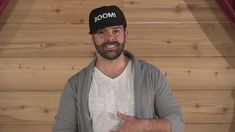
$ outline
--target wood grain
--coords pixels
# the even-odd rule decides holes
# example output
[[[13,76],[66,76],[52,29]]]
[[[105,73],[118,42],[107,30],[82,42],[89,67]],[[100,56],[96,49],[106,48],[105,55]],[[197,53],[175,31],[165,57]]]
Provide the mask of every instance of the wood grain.
[[[21,125],[0,125],[0,132],[52,132],[53,126],[54,125],[39,125],[41,124],[37,125],[25,125],[19,124]]]
[[[235,129],[235,125],[233,124],[186,124],[185,127],[185,132],[233,132]]]
[[[60,92],[53,92],[48,91],[46,92],[0,92],[0,124],[53,124],[55,115],[57,110],[59,100]],[[184,114],[185,123],[206,123],[204,124],[213,123],[231,123],[233,119],[234,109],[234,102],[235,92],[225,91],[175,91],[174,94]]]
[[[66,80],[86,66],[91,62],[92,58],[0,58],[0,90],[8,91],[17,90],[31,90],[62,90]],[[186,58],[178,57],[158,57],[156,58],[141,58],[161,69],[160,70],[166,76],[170,83],[173,90],[215,90],[230,90],[234,89],[235,85],[235,57],[220,58],[222,57],[184,57]],[[228,63],[225,59],[229,60],[234,63]]]
[[[232,123],[234,120],[235,94],[234,89],[231,93],[231,91],[178,91],[174,92],[174,94],[181,107],[184,114],[186,124],[187,123]]]
[[[233,132],[234,128],[232,125],[233,124],[185,124],[185,132],[219,132]],[[51,132],[53,128],[53,125],[0,125],[0,131],[3,132],[37,132]]]
[[[0,19],[0,23],[16,23],[20,24],[31,23],[37,24],[46,23],[64,23],[62,24],[71,23],[80,23],[78,24],[87,23],[88,21],[88,16],[90,11],[95,8],[101,6],[114,4],[122,8],[122,1],[108,0],[102,0],[102,2],[98,1],[90,0],[83,1],[85,0],[69,0],[71,1],[63,0],[23,0],[25,1],[19,0],[12,0],[14,1],[10,1],[9,5],[2,17]]]
[[[193,22],[197,23],[210,22],[227,22],[227,20],[226,19],[214,0],[156,0],[150,0],[146,1],[138,0],[124,0],[124,8],[129,22],[132,23],[160,23],[171,22],[175,23],[179,22]]]
[[[59,99],[60,94],[57,92],[0,92],[0,124],[52,124],[54,121],[54,117],[57,110]]]
[[[56,113],[59,101],[60,94],[67,79],[87,65],[91,61],[94,56],[94,48],[89,34],[88,19],[89,12],[94,8],[100,6],[114,4],[120,7],[124,11],[127,18],[128,26],[127,25],[128,35],[126,45],[126,49],[130,51],[140,58],[160,68],[162,73],[166,76],[177,100],[182,109],[186,121],[185,132],[234,132],[235,128],[235,34],[235,30],[232,30],[231,26],[222,12],[216,4],[215,0],[123,0],[119,1],[109,0],[96,1],[92,0],[11,0],[0,19],[0,132],[51,132],[54,124],[54,117]]]
[[[127,41],[126,47],[138,56],[149,56],[153,57],[160,56],[211,56],[235,56],[235,39],[235,31],[229,29],[230,24],[206,24],[202,25],[192,24],[159,24],[141,25],[137,24],[128,26],[129,34]],[[67,24],[68,25],[57,24],[59,25],[41,24],[37,25],[33,24],[20,25],[16,24],[5,24],[0,35],[0,58],[23,57],[60,57],[89,57],[93,56],[95,50],[91,42],[91,38],[88,34],[88,29],[87,25]]]
[[[121,1],[107,0],[99,1],[85,0],[72,0],[68,1],[64,0],[25,0],[23,1],[19,0],[16,1],[11,1],[8,7],[3,15],[0,19],[0,23],[64,23],[88,23],[88,15],[91,10],[96,7],[103,5],[109,5],[113,4],[117,5],[123,9],[127,17],[128,23],[147,23],[156,22],[154,23],[163,22],[191,22],[195,23],[208,22],[228,22],[214,0],[157,0],[150,0],[146,1],[136,0],[125,0]]]

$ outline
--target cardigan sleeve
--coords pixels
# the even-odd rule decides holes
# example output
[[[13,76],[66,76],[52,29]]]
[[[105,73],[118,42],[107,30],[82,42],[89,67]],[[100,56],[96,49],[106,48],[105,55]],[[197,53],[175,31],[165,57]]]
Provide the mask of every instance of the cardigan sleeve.
[[[165,118],[170,122],[171,128],[171,132],[183,132],[184,130],[184,122],[183,115],[178,104],[177,105],[176,100],[172,93],[172,92],[166,79],[162,73],[158,72],[158,76],[157,87],[155,97],[155,110],[156,110],[159,117],[160,118]]]
[[[74,88],[72,86],[69,81],[68,81],[65,86],[60,98],[60,102],[57,114],[55,118],[54,132],[77,132],[78,128],[76,127],[78,126],[77,123],[77,105],[76,92]]]

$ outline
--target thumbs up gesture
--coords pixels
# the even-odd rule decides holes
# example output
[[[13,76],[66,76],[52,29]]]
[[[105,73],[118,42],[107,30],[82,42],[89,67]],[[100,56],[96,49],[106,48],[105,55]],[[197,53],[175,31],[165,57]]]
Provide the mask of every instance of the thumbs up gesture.
[[[124,121],[124,123],[119,129],[117,132],[144,132],[148,131],[148,128],[150,128],[151,122],[151,120],[139,119],[135,118],[135,117],[123,114],[124,113],[117,112],[117,114],[118,118],[119,118]]]

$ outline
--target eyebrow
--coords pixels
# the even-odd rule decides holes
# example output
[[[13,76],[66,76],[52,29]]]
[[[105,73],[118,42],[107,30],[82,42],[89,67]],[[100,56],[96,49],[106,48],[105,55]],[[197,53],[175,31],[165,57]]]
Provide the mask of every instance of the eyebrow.
[[[122,26],[114,26],[110,29],[121,29],[122,30],[123,29]],[[99,30],[98,29],[96,33],[99,31],[101,31],[105,29],[99,29]]]
[[[122,26],[116,26],[111,29],[122,29]]]

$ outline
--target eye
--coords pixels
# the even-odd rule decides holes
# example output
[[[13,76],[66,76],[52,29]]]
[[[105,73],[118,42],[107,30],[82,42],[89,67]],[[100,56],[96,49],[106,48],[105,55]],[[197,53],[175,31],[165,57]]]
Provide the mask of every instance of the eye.
[[[99,30],[95,33],[101,35],[105,33],[103,32],[105,31]]]
[[[112,31],[114,32],[112,33],[116,34],[120,32],[118,29],[116,29]]]

